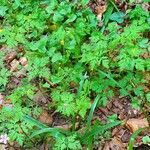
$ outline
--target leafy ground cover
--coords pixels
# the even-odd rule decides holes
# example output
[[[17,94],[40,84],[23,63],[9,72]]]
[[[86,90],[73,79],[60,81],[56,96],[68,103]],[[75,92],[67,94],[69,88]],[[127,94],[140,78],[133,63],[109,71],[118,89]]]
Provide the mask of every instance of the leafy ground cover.
[[[132,0],[128,1],[110,0],[106,1],[100,0],[93,1],[85,0],[76,1],[62,0],[13,0],[9,1],[5,0],[1,0],[0,7],[0,102],[0,130],[1,134],[0,139],[2,149],[41,149],[68,150],[89,149],[108,150],[127,149],[132,150],[134,146],[139,146],[143,149],[149,149],[148,144],[150,141],[149,121],[150,99],[150,47],[149,43],[150,31],[149,0],[137,1]]]

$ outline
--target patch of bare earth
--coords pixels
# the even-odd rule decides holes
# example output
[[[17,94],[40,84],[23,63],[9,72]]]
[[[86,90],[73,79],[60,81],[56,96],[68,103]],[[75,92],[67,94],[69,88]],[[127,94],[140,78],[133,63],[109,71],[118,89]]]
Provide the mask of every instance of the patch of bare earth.
[[[97,150],[126,150],[130,139],[131,135],[140,128],[147,128],[145,127],[149,128],[149,123],[145,115],[140,111],[133,108],[132,109],[131,102],[128,98],[115,98],[111,100],[106,107],[99,107],[95,113],[95,117],[102,121],[102,122],[106,122],[108,116],[112,115],[113,114],[117,114],[118,118],[125,123],[122,125],[116,127],[112,129],[112,136],[111,140],[107,141],[106,140],[103,144],[103,148],[102,146]],[[142,146],[142,137],[146,135],[150,136],[150,130],[148,129],[146,131],[139,135],[136,139],[134,146],[137,147]]]

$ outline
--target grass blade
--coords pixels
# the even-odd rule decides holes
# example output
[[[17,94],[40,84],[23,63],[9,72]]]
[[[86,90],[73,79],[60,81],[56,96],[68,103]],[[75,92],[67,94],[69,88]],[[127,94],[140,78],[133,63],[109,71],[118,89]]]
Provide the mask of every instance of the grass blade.
[[[113,127],[114,127],[122,123],[121,121],[115,121],[117,122],[108,123],[105,125],[97,125],[96,127],[94,126],[92,130],[85,133],[82,138],[81,141],[82,139],[83,143],[85,143],[90,139],[92,138],[92,140],[94,136],[100,134],[102,134],[106,131],[112,128]]]
[[[60,131],[55,128],[46,128],[33,132],[33,134],[29,137],[32,138],[38,135],[45,133],[49,133],[52,137],[56,138],[62,136],[63,135]]]
[[[114,9],[114,6],[110,3],[109,2],[108,7],[105,13],[104,12],[104,16],[103,19],[104,17],[103,22],[103,26],[101,30],[103,33],[109,21],[109,19]]]
[[[62,129],[56,128],[51,128],[35,119],[27,115],[24,117],[25,122],[26,121],[29,122],[39,128],[41,129],[36,131],[34,132],[33,132],[30,138],[32,138],[40,134],[47,133],[51,134],[51,136],[53,136],[55,138],[59,136],[63,136],[61,135],[69,133],[69,131],[66,131]]]
[[[28,122],[29,122],[37,127],[41,129],[46,128],[48,128],[48,126],[44,124],[30,116],[26,115],[26,117],[25,115],[23,119]]]
[[[124,93],[128,93],[128,94],[132,100],[132,95],[125,89],[115,80],[112,78],[110,74],[106,74],[106,73],[100,70],[99,72],[109,79],[110,80],[112,81],[119,87],[124,91],[126,92]]]
[[[129,144],[128,150],[133,150],[134,142],[137,136],[142,132],[144,128],[141,128],[139,129],[133,133],[130,139]]]
[[[118,11],[119,13],[119,10],[113,0],[109,0],[109,2],[113,5],[117,12]]]
[[[94,111],[99,101],[100,97],[100,95],[97,95],[91,107],[90,112],[87,119],[87,127],[88,129],[91,125],[91,122],[93,117]]]

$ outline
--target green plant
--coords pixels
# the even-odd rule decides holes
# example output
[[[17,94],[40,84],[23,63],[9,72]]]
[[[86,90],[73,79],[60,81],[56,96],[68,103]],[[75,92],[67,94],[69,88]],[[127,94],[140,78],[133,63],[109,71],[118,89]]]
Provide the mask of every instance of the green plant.
[[[143,130],[143,128],[141,128],[139,129],[133,133],[131,137],[130,138],[128,149],[131,150],[133,150],[134,142],[136,138]]]
[[[75,134],[67,137],[59,137],[57,140],[57,141],[54,146],[54,150],[58,150],[59,149],[64,150],[66,149],[71,150],[69,149],[74,150],[78,150],[82,149],[80,142],[77,140],[76,139],[76,135]]]
[[[9,78],[9,77],[11,74],[5,66],[4,62],[3,61],[4,57],[4,53],[2,52],[0,52],[0,61],[1,59],[0,66],[0,91],[4,90],[6,85],[7,85]]]
[[[8,105],[3,107],[0,113],[0,123],[1,125],[0,132],[4,133],[8,133],[8,138],[9,136],[10,141],[17,141],[21,146],[26,141],[30,142],[27,135],[31,132],[30,131],[33,127],[32,125],[27,122],[23,120],[24,114],[26,114],[30,113],[30,112],[29,108],[26,107],[22,108],[24,107],[15,106],[15,107],[12,105]]]
[[[129,96],[135,109],[140,109],[143,99],[149,101],[149,93],[145,94],[143,84],[148,84],[146,77],[150,70],[149,59],[142,56],[149,52],[148,37],[146,33],[150,28],[148,19],[150,14],[144,10],[138,5],[126,15],[118,11],[114,13],[114,2],[110,0],[108,8],[104,16],[104,25],[100,30],[97,26],[97,21],[95,16],[87,6],[88,0],[76,1],[70,2],[67,0],[62,1],[56,0],[49,1],[33,0],[17,0],[13,1],[1,0],[0,9],[0,44],[8,47],[17,49],[21,46],[22,50],[17,57],[23,56],[27,58],[26,75],[17,88],[10,91],[6,98],[10,100],[9,105],[12,107],[2,106],[0,117],[1,119],[1,133],[7,132],[11,140],[19,142],[24,147],[28,145],[23,143],[29,143],[33,141],[41,141],[40,136],[44,135],[53,137],[55,141],[54,149],[60,149],[61,144],[63,144],[62,149],[73,149],[77,147],[82,150],[82,144],[91,148],[93,139],[99,134],[104,134],[105,131],[121,123],[117,119],[115,115],[109,118],[110,122],[106,124],[92,124],[92,120],[96,107],[102,106],[106,106],[108,101],[114,96]],[[41,90],[48,94],[51,99],[49,106],[68,118],[72,120],[72,130],[65,132],[42,124],[33,119],[39,116],[41,107],[33,101],[35,95],[38,90]],[[4,61],[0,62],[0,90],[5,91],[11,75],[9,71],[6,67]],[[75,126],[77,120],[81,125],[86,127],[82,136],[80,132]],[[1,60],[4,60],[4,54],[0,53]],[[30,138],[26,139],[27,134]],[[90,112],[87,118],[88,111]]]
[[[143,143],[146,144],[150,143],[150,137],[148,136],[144,136],[142,139]]]

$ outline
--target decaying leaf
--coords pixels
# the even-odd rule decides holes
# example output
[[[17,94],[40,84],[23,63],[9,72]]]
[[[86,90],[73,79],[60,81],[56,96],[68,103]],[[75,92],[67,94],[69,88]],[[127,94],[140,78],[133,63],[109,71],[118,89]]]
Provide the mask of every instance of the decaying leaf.
[[[45,95],[39,90],[39,92],[38,90],[34,97],[34,101],[39,104],[44,103],[45,103],[49,100],[47,100],[47,96]]]
[[[10,71],[13,72],[17,71],[17,69],[19,65],[19,61],[15,59],[10,63],[11,68],[10,66]]]
[[[120,141],[120,140],[115,137],[109,142],[106,142],[105,146],[104,146],[103,150],[125,150],[125,147],[126,145]]]
[[[26,68],[22,68],[22,69],[16,72],[15,75],[17,78],[21,78],[25,77],[27,72]]]
[[[101,21],[103,13],[106,11],[107,6],[105,5],[101,6],[101,5],[97,6],[96,5],[96,9],[97,17],[98,21]]]
[[[0,144],[0,150],[7,150],[6,147],[6,145],[2,144]]]
[[[59,126],[53,126],[56,128],[67,130],[69,130],[71,126],[70,126],[67,124]]]
[[[4,102],[4,97],[0,92],[0,104],[1,106]]]
[[[19,60],[19,61],[22,66],[26,66],[27,64],[27,58],[25,57],[21,57]]]
[[[131,132],[135,132],[136,131],[140,128],[150,127],[149,126],[149,124],[146,118],[142,119],[137,119],[134,118],[130,119],[126,122],[126,126]]]
[[[5,60],[8,64],[9,63],[14,60],[17,55],[17,52],[15,51],[11,51],[13,52],[8,53],[5,58]]]
[[[39,121],[41,121],[43,123],[48,124],[52,124],[53,120],[52,116],[45,110],[44,109],[39,117]]]

